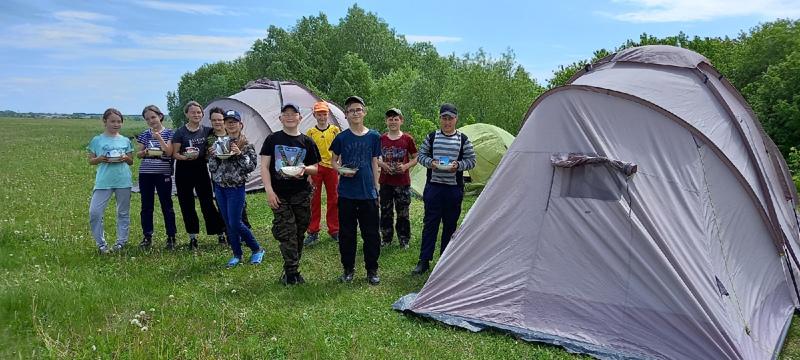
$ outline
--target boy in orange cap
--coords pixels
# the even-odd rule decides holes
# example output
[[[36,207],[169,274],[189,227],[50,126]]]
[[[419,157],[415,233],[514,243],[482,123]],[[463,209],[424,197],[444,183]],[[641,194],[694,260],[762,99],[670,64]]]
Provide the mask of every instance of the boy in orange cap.
[[[308,178],[314,189],[311,211],[311,222],[307,231],[308,235],[304,242],[306,246],[319,240],[319,236],[321,217],[321,196],[323,183],[327,196],[327,204],[326,221],[329,235],[337,244],[339,239],[338,202],[338,195],[337,191],[338,181],[338,174],[332,167],[330,146],[336,135],[340,133],[340,129],[336,126],[328,123],[330,112],[328,102],[320,101],[313,106],[313,114],[318,124],[307,131],[306,135],[312,138],[319,149],[321,157],[318,168],[318,173]]]

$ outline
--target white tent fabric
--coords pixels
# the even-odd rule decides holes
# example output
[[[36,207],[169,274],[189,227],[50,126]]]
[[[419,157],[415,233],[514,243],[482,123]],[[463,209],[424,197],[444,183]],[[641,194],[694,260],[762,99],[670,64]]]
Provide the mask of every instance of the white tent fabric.
[[[537,99],[531,107],[518,134],[486,188],[471,209],[422,290],[397,301],[395,308],[476,330],[489,326],[512,332],[526,340],[547,342],[600,358],[715,359],[771,359],[777,356],[798,303],[794,278],[799,274],[794,253],[800,237],[794,204],[797,195],[783,159],[742,97],[702,56],[688,50],[666,46],[646,46],[626,50],[605,58],[575,75],[568,85],[550,90]],[[561,153],[589,154],[636,164],[638,172],[628,177],[606,164],[589,164],[568,168],[553,166],[550,156]]]
[[[235,110],[240,113],[244,126],[243,131],[248,140],[256,146],[256,151],[260,151],[263,142],[269,134],[282,129],[279,117],[282,105],[288,103],[297,105],[303,118],[299,126],[300,131],[304,133],[317,123],[313,115],[313,104],[323,100],[302,84],[292,81],[273,81],[262,79],[248,84],[244,90],[229,97],[214,100],[206,106],[202,125],[211,126],[209,115],[210,108],[220,107],[226,110]],[[342,130],[348,129],[349,125],[341,108],[333,102],[327,101],[329,105],[330,111],[329,123],[337,126]],[[259,165],[254,171],[246,186],[248,191],[263,189],[263,185],[260,174],[260,156],[258,156]]]

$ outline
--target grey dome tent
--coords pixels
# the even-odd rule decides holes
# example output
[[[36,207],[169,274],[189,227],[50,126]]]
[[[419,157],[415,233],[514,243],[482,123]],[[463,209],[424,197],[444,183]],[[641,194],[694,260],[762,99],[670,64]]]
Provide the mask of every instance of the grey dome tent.
[[[201,125],[211,126],[209,115],[210,109],[214,107],[220,107],[226,110],[237,110],[240,114],[244,125],[243,132],[250,142],[255,144],[258,153],[266,137],[273,132],[281,130],[282,126],[278,118],[282,104],[287,103],[293,103],[299,107],[303,118],[299,126],[300,131],[304,133],[317,124],[313,114],[313,104],[323,100],[307,87],[295,81],[274,81],[263,78],[258,80],[247,82],[242,91],[225,98],[218,98],[206,105]],[[330,109],[329,123],[337,126],[342,130],[348,129],[349,125],[340,106],[332,102],[326,100]],[[263,189],[260,172],[260,156],[258,156],[258,164],[246,186],[247,192]],[[133,192],[139,192],[138,181],[133,187]],[[173,181],[173,195],[177,194],[174,181]]]
[[[572,352],[585,353],[603,359],[639,358],[672,359],[776,359],[798,303],[798,222],[795,208],[797,193],[784,160],[744,99],[704,56],[671,46],[646,46],[624,50],[592,64],[576,74],[567,85],[547,91],[532,104],[515,139],[482,194],[475,202],[421,291],[401,298],[393,307],[475,331],[488,327],[510,332],[523,339],[560,345]]]
[[[272,81],[268,79],[261,79],[247,83],[242,91],[226,98],[219,98],[212,101],[206,106],[201,124],[211,126],[209,115],[210,108],[220,107],[226,110],[237,110],[240,114],[244,125],[243,131],[248,140],[256,146],[256,152],[260,151],[263,142],[268,135],[283,128],[279,120],[281,104],[290,103],[297,105],[303,118],[298,128],[303,134],[317,123],[313,115],[313,104],[323,100],[307,87],[297,82],[291,81]],[[341,108],[333,102],[327,101],[330,109],[329,123],[337,126],[342,130],[348,129],[349,125]],[[260,172],[260,156],[258,156],[259,166],[254,171],[250,179],[246,185],[247,191],[263,189]]]

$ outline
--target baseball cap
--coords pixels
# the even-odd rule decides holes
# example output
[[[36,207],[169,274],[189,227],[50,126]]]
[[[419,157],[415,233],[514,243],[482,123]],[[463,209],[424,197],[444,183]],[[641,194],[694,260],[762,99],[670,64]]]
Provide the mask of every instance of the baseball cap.
[[[455,105],[448,103],[443,105],[442,105],[440,109],[440,116],[447,115],[449,115],[453,117],[457,117],[457,110],[455,106]]]
[[[285,111],[288,107],[290,107],[294,109],[297,113],[300,113],[300,110],[298,106],[292,103],[285,103],[281,108],[281,112]]]
[[[224,115],[224,119],[232,118],[236,120],[241,122],[242,120],[240,115],[237,111],[233,110],[227,110]]]
[[[366,106],[362,98],[361,98],[357,96],[349,96],[345,101],[345,107],[349,106],[349,104],[354,103],[359,103],[362,105]]]
[[[314,113],[319,112],[330,112],[328,103],[324,101],[320,101],[320,102],[315,103],[313,107],[313,111]]]
[[[399,109],[395,108],[392,108],[388,110],[387,110],[385,114],[387,117],[390,116],[399,115],[402,119],[403,115],[402,113]]]

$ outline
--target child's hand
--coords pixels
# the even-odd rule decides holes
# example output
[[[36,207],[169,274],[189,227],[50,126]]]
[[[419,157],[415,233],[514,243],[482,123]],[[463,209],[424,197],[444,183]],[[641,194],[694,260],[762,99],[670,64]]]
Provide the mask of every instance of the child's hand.
[[[128,159],[127,154],[122,154],[117,162],[124,162]]]
[[[216,155],[215,152],[215,148],[212,146],[208,147],[208,149],[209,155],[213,156]]]
[[[452,164],[452,167],[447,171],[449,172],[453,172],[457,171],[459,163],[456,161],[455,160]]]
[[[151,133],[152,137],[158,140],[162,140],[162,136],[161,135],[159,132],[155,132],[151,131]]]
[[[268,204],[271,209],[276,209],[279,207],[280,201],[276,194],[273,192],[268,192],[267,195]]]
[[[294,178],[300,178],[305,175],[304,174],[306,167],[304,164],[301,164],[299,167],[301,168],[301,172],[296,175],[294,175]],[[310,177],[309,178],[310,180]]]
[[[379,165],[383,172],[387,174],[392,174],[393,172],[389,165],[388,164],[384,162],[380,162]]]
[[[396,167],[395,172],[396,174],[400,174],[405,173],[407,169],[408,169],[407,164],[401,164]]]
[[[100,160],[100,162],[105,163],[109,163],[109,160],[107,156],[106,155],[102,155],[98,157]]]
[[[431,166],[429,167],[434,168],[436,168],[436,164],[437,165],[439,164],[439,160],[438,159],[434,159],[433,161],[432,159]]]
[[[236,144],[236,143],[231,142],[230,146],[232,154],[235,156],[235,155],[239,155],[241,154],[241,150],[239,148]]]

